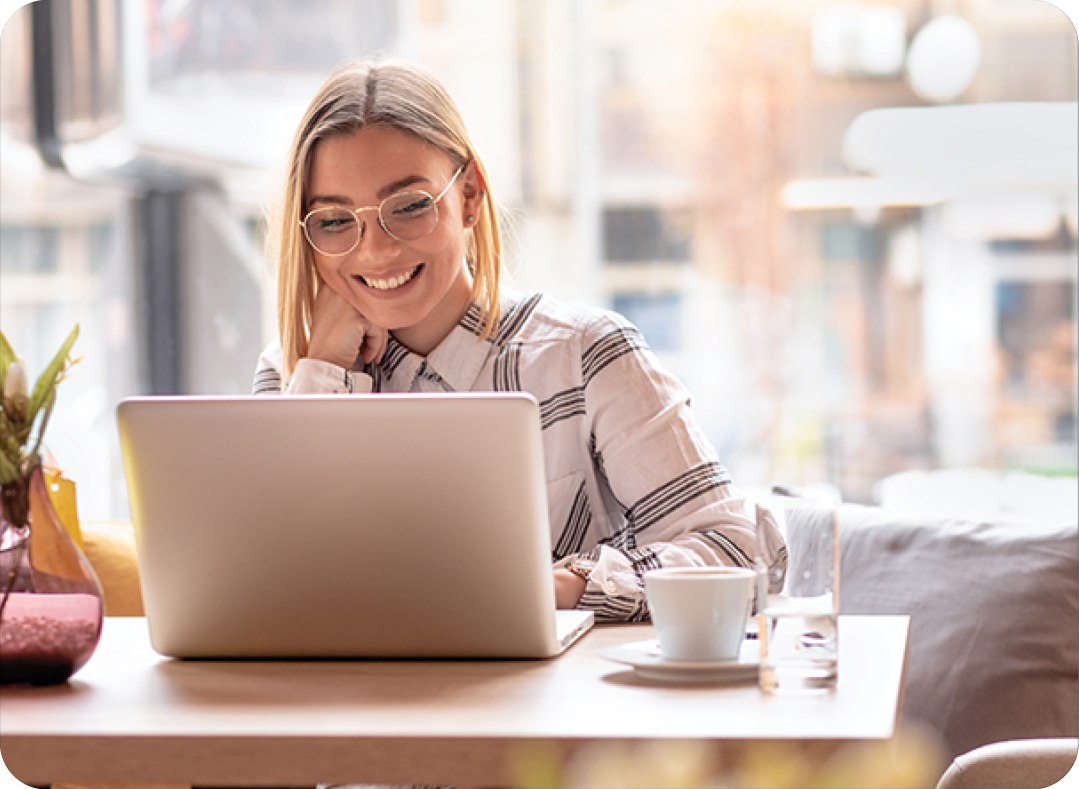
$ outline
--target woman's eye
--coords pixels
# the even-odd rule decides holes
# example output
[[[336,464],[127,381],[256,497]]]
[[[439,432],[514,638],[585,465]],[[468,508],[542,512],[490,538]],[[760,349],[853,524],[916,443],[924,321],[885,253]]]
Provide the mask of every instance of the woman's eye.
[[[346,216],[332,216],[321,218],[318,223],[318,229],[323,232],[342,232],[352,227],[355,223],[355,217],[350,215]]]
[[[416,198],[405,201],[399,205],[394,207],[393,214],[405,218],[428,212],[433,204],[433,199],[429,196],[424,195]]]

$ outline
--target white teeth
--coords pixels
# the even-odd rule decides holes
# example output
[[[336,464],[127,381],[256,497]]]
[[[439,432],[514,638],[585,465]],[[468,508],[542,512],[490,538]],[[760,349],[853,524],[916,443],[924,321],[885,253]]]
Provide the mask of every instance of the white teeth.
[[[399,287],[412,279],[419,270],[419,265],[417,267],[406,273],[387,280],[377,280],[364,278],[364,282],[369,286],[381,290],[390,290]]]

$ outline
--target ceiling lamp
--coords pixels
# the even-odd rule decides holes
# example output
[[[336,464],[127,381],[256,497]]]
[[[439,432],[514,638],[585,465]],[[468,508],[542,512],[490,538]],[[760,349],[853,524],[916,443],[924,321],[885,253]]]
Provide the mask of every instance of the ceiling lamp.
[[[922,27],[914,37],[908,50],[906,67],[908,83],[918,96],[929,103],[940,104],[952,102],[968,88],[977,73],[981,58],[981,44],[973,25],[960,17],[947,15],[935,18]]]

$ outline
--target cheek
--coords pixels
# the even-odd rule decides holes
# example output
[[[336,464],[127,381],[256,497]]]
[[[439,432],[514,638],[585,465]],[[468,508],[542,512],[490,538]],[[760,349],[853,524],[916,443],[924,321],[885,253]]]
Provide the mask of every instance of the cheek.
[[[347,300],[351,300],[351,293],[348,282],[342,274],[341,259],[330,258],[320,259],[316,258],[314,265],[315,270],[322,283],[339,296]]]
[[[463,261],[467,246],[464,232],[457,232],[452,228],[447,228],[434,246],[437,250],[437,254],[442,258],[443,264],[452,268]]]
[[[340,280],[339,272],[340,270],[340,260],[333,258],[324,258],[320,256],[315,258],[314,265],[317,273],[322,280],[329,284],[333,283]]]

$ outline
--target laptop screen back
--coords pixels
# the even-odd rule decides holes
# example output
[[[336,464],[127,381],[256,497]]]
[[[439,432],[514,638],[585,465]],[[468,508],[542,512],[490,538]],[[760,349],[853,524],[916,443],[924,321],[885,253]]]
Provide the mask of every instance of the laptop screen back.
[[[556,653],[551,555],[538,409],[530,395],[508,394],[134,398],[119,405],[118,418],[151,639],[159,653],[181,657],[545,657]]]

